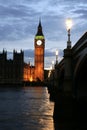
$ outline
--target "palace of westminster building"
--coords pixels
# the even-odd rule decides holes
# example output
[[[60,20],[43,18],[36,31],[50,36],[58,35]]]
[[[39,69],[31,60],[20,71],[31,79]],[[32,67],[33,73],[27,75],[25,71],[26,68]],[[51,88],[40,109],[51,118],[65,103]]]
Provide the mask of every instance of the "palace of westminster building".
[[[0,53],[0,84],[7,83],[16,83],[29,82],[27,81],[31,82],[36,81],[34,82],[40,81],[44,81],[44,52],[45,44],[45,40],[42,29],[41,21],[39,21],[39,26],[38,24],[37,32],[34,39],[34,66],[32,66],[29,64],[24,62],[24,53],[21,49],[20,53],[19,53],[14,50],[13,53],[13,57],[12,61],[10,58],[8,61],[7,56],[7,51],[3,50],[4,51]]]

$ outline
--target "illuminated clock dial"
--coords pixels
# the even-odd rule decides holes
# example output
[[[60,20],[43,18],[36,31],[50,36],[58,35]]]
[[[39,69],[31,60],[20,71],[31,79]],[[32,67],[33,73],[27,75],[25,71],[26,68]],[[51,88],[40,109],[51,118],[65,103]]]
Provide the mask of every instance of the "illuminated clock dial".
[[[40,41],[39,39],[37,42],[37,45],[41,45],[42,43],[41,39]]]

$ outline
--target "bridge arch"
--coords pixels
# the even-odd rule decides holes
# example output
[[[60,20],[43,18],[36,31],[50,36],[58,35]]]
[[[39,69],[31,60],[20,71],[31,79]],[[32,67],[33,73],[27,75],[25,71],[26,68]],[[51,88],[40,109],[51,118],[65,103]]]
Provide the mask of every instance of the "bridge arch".
[[[87,73],[87,53],[82,55],[81,55],[78,61],[77,62],[74,73],[73,78],[74,76],[73,81],[73,86],[74,94],[78,99],[82,98],[80,99],[87,99],[87,75],[86,77]]]

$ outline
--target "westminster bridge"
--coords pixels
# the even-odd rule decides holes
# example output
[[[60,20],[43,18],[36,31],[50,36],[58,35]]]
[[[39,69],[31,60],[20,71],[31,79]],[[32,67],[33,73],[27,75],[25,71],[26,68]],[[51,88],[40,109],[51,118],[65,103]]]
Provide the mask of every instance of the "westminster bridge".
[[[77,125],[79,129],[79,125],[80,123],[80,127],[85,128],[87,127],[87,123],[85,119],[86,117],[87,119],[87,31],[77,42],[72,48],[71,45],[70,38],[69,41],[67,43],[67,48],[63,50],[64,54],[63,58],[58,64],[58,61],[57,61],[53,70],[52,70],[50,75],[48,79],[48,87],[51,99],[52,97],[55,103],[54,114],[54,119],[60,120],[60,117],[62,121],[62,117],[64,121],[68,120],[72,122],[72,118],[74,122],[75,123],[71,126],[73,127]],[[65,120],[64,118],[65,116]]]

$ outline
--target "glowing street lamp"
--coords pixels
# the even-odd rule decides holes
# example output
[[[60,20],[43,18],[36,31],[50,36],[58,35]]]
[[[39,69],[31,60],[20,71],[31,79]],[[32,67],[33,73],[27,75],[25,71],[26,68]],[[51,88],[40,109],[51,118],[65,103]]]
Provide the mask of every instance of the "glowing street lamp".
[[[68,34],[68,35],[67,48],[69,48],[70,50],[71,46],[70,35],[70,30],[72,26],[72,21],[69,17],[66,21],[66,26]]]
[[[56,66],[58,63],[58,50],[56,50]]]
[[[54,69],[54,61],[52,61],[52,69]]]

